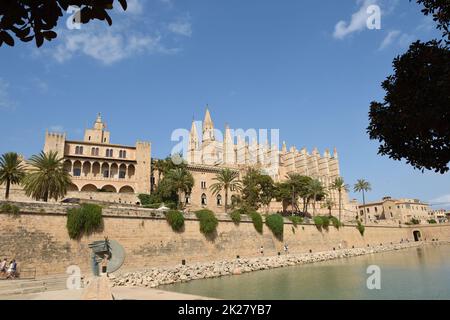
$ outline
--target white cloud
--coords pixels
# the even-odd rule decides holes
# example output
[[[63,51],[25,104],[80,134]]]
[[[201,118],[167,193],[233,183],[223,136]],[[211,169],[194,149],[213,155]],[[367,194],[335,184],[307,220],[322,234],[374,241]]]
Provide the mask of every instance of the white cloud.
[[[384,39],[381,44],[379,48],[379,50],[382,50],[386,48],[392,44],[398,37],[401,33],[400,31],[396,30],[392,31],[390,31],[386,37]]]
[[[179,19],[177,23],[170,24],[170,30],[167,29],[168,23],[163,23],[144,15],[145,4],[144,0],[128,0],[128,7],[126,12],[131,14],[125,14],[120,8],[110,13],[114,23],[110,26],[102,22],[90,23],[81,25],[81,29],[70,30],[62,27],[57,30],[58,36],[57,40],[43,49],[33,51],[35,56],[50,56],[61,64],[77,57],[87,56],[105,65],[110,65],[135,56],[155,54],[169,55],[178,53],[180,49],[176,47],[171,47],[167,45],[174,34],[184,35],[189,37],[192,33],[191,26],[188,19]]]
[[[357,12],[353,13],[351,18],[350,23],[343,20],[339,21],[335,26],[335,29],[333,34],[334,38],[339,39],[343,39],[348,35],[355,32],[359,32],[363,30],[367,27],[367,20],[369,16],[367,13],[367,9],[370,5],[374,5],[378,3],[378,0],[358,0],[357,3],[361,5]]]
[[[423,17],[422,21],[416,28],[416,30],[421,31],[429,32],[435,28],[436,24],[433,20],[433,17],[431,16],[427,16]]]
[[[394,30],[389,32],[380,45],[379,50],[383,50],[387,48],[392,45],[396,45],[402,48],[406,48],[407,47],[413,42],[416,37],[415,36],[410,34],[404,33],[398,30]]]
[[[14,110],[16,107],[16,102],[10,97],[9,92],[9,83],[0,78],[0,110]]]
[[[192,30],[191,23],[186,21],[177,21],[179,22],[174,22],[169,24],[168,27],[169,30],[174,33],[180,35],[190,37],[192,34]]]
[[[127,0],[127,8],[126,12],[128,12],[134,14],[141,14],[143,11],[143,5],[142,0]]]
[[[433,207],[434,209],[443,208],[449,208],[450,210],[450,194],[446,194],[448,195],[443,195],[434,199],[430,200],[429,203],[434,206]]]
[[[167,49],[161,42],[161,37],[138,33],[131,34],[120,31],[120,28],[111,27],[111,30],[95,29],[68,32],[64,33],[60,39],[62,44],[58,45],[52,52],[53,57],[59,62],[62,63],[70,59],[75,55],[79,54],[83,54],[101,62],[106,66],[138,54],[147,53],[154,53],[169,54],[176,53],[179,49]]]

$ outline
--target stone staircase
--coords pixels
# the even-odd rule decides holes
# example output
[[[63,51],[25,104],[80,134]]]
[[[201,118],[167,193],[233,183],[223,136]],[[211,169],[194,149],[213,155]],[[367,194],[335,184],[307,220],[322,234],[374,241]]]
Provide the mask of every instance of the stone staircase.
[[[55,276],[30,280],[0,280],[0,300],[5,299],[9,297],[25,294],[38,293],[48,291],[66,290],[67,275],[59,275]]]

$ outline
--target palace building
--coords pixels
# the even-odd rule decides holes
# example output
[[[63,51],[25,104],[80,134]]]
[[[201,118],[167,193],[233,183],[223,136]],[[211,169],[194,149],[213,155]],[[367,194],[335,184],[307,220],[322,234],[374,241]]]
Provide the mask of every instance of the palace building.
[[[68,140],[65,134],[60,133],[46,132],[44,148],[44,152],[55,151],[64,157],[64,167],[72,175],[72,183],[69,188],[67,197],[134,204],[138,201],[137,195],[141,193],[150,193],[151,151],[151,146],[149,142],[136,142],[135,146],[128,146],[110,143],[110,132],[106,130],[106,125],[99,114],[92,128],[85,130],[83,141],[76,141]]]

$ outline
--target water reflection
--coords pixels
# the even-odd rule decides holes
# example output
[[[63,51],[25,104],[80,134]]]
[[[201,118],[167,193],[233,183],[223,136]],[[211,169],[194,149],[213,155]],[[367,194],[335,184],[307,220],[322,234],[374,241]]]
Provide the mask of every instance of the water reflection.
[[[293,299],[450,299],[450,246],[429,246],[421,248],[414,248],[400,251],[390,252],[300,266],[262,271],[220,278],[200,280],[161,287],[166,290],[224,299],[276,299],[280,300]],[[365,282],[369,276],[366,272],[369,265],[378,265],[381,269],[381,290],[368,290]]]

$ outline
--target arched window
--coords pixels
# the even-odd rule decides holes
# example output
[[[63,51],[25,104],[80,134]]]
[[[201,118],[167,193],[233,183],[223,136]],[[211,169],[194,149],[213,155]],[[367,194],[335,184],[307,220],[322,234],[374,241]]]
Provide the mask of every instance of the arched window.
[[[217,206],[221,206],[222,204],[222,197],[219,193],[219,195],[217,195]]]
[[[205,181],[202,181],[201,184],[201,188],[203,189],[207,189],[207,186]]]
[[[99,148],[96,148],[95,155],[98,156],[99,156]]]
[[[191,202],[191,198],[189,194],[188,193],[185,197],[185,204],[190,204]]]
[[[205,205],[203,206],[207,205],[207,198],[206,194],[202,194],[201,199],[201,205]]]
[[[80,153],[78,154],[83,154],[83,148],[84,147],[80,146]]]
[[[123,158],[126,158],[126,150],[123,150]]]
[[[75,150],[75,154],[79,154],[80,152],[80,147],[78,146],[76,146]]]
[[[96,155],[96,148],[92,148],[91,151],[91,155],[94,156]]]
[[[110,149],[110,157],[113,157],[113,149]]]

